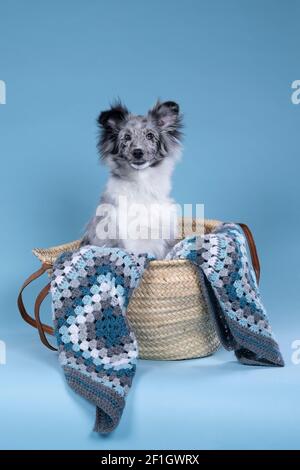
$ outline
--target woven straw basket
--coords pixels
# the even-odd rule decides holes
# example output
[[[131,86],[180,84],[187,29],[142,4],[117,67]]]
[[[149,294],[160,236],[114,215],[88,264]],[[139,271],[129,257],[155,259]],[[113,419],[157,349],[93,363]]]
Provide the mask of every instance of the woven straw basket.
[[[217,350],[220,344],[211,318],[202,294],[196,267],[186,260],[158,260],[150,262],[149,266],[143,275],[140,285],[135,291],[128,307],[127,315],[130,323],[136,334],[139,346],[140,357],[144,359],[167,360],[186,359],[207,356]],[[43,262],[42,272],[50,271],[54,260],[65,251],[79,248],[80,240],[48,249],[36,249],[32,252]],[[34,326],[38,327],[41,339],[48,347],[49,345],[44,332],[52,334],[54,329],[41,323],[39,317],[39,306],[49,290],[49,283],[37,298],[35,312],[35,325],[32,318],[30,322],[22,310],[23,299],[19,297],[19,309],[24,319]],[[203,228],[203,222],[197,223],[191,219],[185,219],[180,224],[181,238],[194,234],[200,233]],[[205,233],[211,232],[219,222],[214,220],[204,220],[204,227]],[[34,279],[42,273],[38,272]],[[29,280],[23,288],[33,279]]]
[[[187,260],[151,261],[149,268],[145,271],[139,288],[135,291],[128,308],[128,318],[137,336],[140,352],[140,357],[146,359],[171,360],[201,357],[209,355],[216,351],[220,344],[203,296],[196,267]],[[191,220],[185,220],[184,227],[180,226],[181,233],[187,236],[193,234],[193,229]],[[205,221],[205,232],[210,232],[219,222],[215,221]],[[204,227],[201,223],[194,226],[196,234],[198,228]]]

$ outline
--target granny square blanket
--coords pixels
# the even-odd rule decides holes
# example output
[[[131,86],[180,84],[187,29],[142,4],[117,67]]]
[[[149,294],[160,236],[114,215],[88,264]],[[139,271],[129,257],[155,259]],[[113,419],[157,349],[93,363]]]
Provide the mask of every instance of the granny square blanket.
[[[127,307],[134,290],[138,286],[144,271],[153,257],[147,254],[137,256],[117,248],[99,247],[87,245],[76,251],[64,253],[55,261],[51,283],[52,304],[55,332],[58,345],[59,359],[67,381],[72,389],[95,405],[96,411],[95,431],[105,433],[113,431],[119,423],[125,404],[125,398],[131,386],[135,373],[138,354],[138,346],[135,335],[126,318]],[[231,224],[220,224],[213,233],[198,237],[189,237],[177,243],[167,256],[168,259],[188,259],[197,266],[200,281],[221,341],[225,348],[234,351],[239,361],[249,365],[264,365],[283,366],[284,364],[278,345],[274,337],[264,308],[260,296],[253,269],[248,260],[246,241],[238,226]]]

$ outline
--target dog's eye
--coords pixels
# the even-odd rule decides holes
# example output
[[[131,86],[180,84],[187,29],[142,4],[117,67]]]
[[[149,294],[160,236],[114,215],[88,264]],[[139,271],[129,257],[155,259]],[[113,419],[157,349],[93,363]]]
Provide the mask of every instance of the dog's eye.
[[[130,141],[131,139],[131,135],[129,134],[125,134],[124,137],[125,141]]]
[[[149,140],[153,140],[154,138],[154,134],[150,132],[148,132],[146,136],[147,139]]]

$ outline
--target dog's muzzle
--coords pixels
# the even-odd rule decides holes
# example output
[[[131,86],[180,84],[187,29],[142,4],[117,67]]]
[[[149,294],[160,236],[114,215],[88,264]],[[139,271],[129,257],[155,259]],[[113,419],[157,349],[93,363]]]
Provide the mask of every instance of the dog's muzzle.
[[[139,160],[137,161],[131,161],[130,164],[131,167],[137,170],[141,170],[148,167],[150,164],[150,162],[149,161]]]

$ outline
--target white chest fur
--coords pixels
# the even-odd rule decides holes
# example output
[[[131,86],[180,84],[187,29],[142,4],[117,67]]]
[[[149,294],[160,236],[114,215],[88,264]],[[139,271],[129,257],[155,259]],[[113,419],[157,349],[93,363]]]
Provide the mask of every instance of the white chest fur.
[[[112,206],[111,214],[107,213],[109,222],[113,227],[114,238],[118,239],[119,245],[128,251],[139,253],[150,253],[160,259],[164,257],[170,245],[177,235],[177,208],[170,196],[171,185],[170,181],[172,166],[170,162],[163,162],[159,172],[154,168],[148,168],[143,171],[136,171],[129,180],[123,180],[117,177],[111,176],[108,181],[105,191],[101,201]]]

